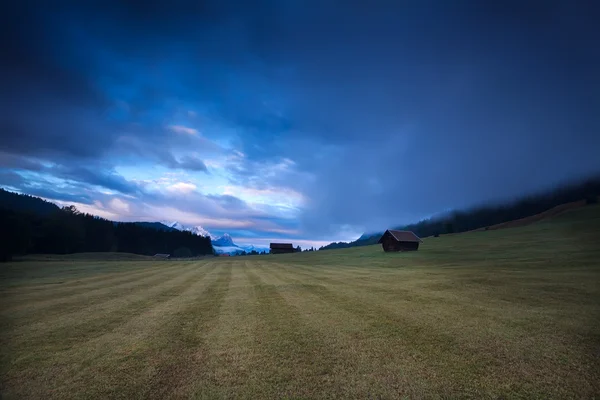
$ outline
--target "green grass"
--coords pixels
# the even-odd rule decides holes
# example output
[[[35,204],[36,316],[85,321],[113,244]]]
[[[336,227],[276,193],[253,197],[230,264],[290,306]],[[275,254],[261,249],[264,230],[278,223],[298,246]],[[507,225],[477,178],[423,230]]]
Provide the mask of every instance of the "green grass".
[[[191,261],[103,260],[99,257],[21,261],[0,265],[0,389],[2,398],[249,398],[600,398],[600,206],[588,206],[526,227],[428,238],[417,253],[384,254],[378,246],[289,255],[219,258]]]

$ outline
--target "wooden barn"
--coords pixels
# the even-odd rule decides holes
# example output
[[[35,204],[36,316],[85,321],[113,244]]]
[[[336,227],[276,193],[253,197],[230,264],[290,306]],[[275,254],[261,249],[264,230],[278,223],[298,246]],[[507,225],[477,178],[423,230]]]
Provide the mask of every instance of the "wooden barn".
[[[385,252],[412,251],[418,250],[419,244],[423,241],[418,236],[411,231],[387,230],[385,232],[379,240],[378,243],[382,244],[382,247]]]
[[[294,248],[292,244],[290,243],[270,243],[270,253],[273,254],[277,254],[292,253],[294,252]]]

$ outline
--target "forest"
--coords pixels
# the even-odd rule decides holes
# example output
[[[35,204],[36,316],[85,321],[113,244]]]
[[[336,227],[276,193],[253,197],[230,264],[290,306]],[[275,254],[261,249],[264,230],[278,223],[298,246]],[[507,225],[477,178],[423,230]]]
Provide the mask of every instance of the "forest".
[[[36,197],[14,193],[0,189],[0,260],[5,261],[16,255],[35,254],[65,254],[83,252],[125,252],[146,255],[153,255],[157,253],[165,253],[181,257],[188,257],[213,254],[210,238],[175,230],[163,230],[137,223],[126,223],[116,222],[80,212],[73,206],[60,208],[54,204]]]

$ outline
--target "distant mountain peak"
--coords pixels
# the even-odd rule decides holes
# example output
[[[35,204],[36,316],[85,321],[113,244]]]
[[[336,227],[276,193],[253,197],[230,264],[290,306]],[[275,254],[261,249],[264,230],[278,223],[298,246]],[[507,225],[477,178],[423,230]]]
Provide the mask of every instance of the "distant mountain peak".
[[[269,252],[269,248],[265,246],[241,245],[235,244],[230,234],[226,233],[218,237],[214,236],[200,225],[196,226],[186,226],[177,221],[161,221],[162,224],[172,229],[183,231],[188,231],[194,234],[211,238],[211,242],[215,251],[219,254],[230,254],[234,255],[253,251],[264,252]]]
[[[232,237],[229,234],[225,233],[220,237],[218,238],[213,240],[212,243],[215,246],[236,246],[233,241]]]
[[[215,237],[208,231],[199,225],[195,226],[188,226],[184,225],[177,221],[161,221],[161,223],[171,228],[176,229],[182,231],[188,231],[196,235],[201,236],[210,237],[212,240]]]

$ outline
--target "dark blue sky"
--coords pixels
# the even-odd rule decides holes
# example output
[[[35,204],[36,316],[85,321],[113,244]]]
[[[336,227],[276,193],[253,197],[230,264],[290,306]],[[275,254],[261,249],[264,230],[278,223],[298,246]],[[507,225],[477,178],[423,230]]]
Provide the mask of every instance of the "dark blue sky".
[[[217,234],[229,231],[240,242],[262,243],[274,238],[287,238],[301,244],[353,239],[361,233],[416,220],[450,209],[510,198],[600,171],[600,8],[594,1],[408,1],[168,1],[14,2],[1,5],[2,63],[0,70],[0,186],[79,206],[83,210],[117,220],[174,220],[204,227]]]

